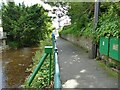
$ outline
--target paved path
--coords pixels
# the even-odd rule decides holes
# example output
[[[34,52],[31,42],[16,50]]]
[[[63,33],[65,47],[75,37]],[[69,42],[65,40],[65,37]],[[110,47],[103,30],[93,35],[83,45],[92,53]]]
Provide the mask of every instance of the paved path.
[[[63,88],[118,88],[118,79],[116,78],[110,77],[106,71],[101,68],[95,60],[91,59],[88,58],[88,53],[87,53],[83,50],[77,46],[65,40],[58,38],[57,41],[58,52],[59,58],[60,69],[62,85]]]

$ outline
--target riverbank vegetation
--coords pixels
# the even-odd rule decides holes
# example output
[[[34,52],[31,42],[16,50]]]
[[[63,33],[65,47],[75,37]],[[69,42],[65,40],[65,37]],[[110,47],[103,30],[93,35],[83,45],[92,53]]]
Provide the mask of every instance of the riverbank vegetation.
[[[69,9],[69,13],[68,14],[71,18],[71,25],[64,27],[62,31],[61,30],[60,34],[72,34],[78,37],[82,36],[89,37],[93,39],[95,43],[98,43],[100,37],[103,36],[109,37],[111,36],[116,37],[120,37],[119,23],[120,19],[120,6],[119,8],[120,3],[109,3],[111,2],[104,3],[100,3],[99,16],[99,18],[97,28],[94,29],[93,23],[94,21],[94,3],[80,3],[82,2],[78,3],[72,3],[74,2],[70,3],[70,5],[71,9]]]
[[[17,5],[13,2],[9,2],[7,5],[5,4],[2,5],[2,25],[5,33],[6,31],[7,33],[7,43],[9,46],[14,48],[25,47],[33,46],[38,44],[40,40],[43,40],[51,36],[50,35],[50,34],[52,30],[52,25],[50,17],[48,17],[48,12],[44,10],[44,9],[41,5],[37,4],[30,6],[25,6],[24,3]]]
[[[54,66],[54,62],[52,58],[52,64],[51,69],[52,73],[51,78],[51,83],[49,86],[49,55],[48,57],[45,61],[38,73],[34,79],[31,85],[32,86],[28,86],[28,80],[30,77],[32,73],[38,64],[44,52],[44,46],[47,45],[52,45],[51,39],[50,41],[51,36],[52,28],[53,30],[51,18],[48,16],[48,12],[44,10],[44,9],[41,5],[37,4],[30,6],[25,6],[24,3],[17,5],[13,2],[9,2],[7,5],[5,4],[2,5],[2,25],[5,33],[6,31],[7,35],[7,43],[10,47],[14,48],[29,47],[36,45],[39,47],[39,50],[37,50],[33,58],[31,59],[33,60],[31,65],[27,68],[26,72],[31,72],[31,74],[27,77],[23,86],[21,87],[28,88],[49,88],[53,87],[53,82]]]
[[[28,81],[32,73],[27,77],[23,86],[25,88],[53,88],[53,79],[54,77],[53,78],[54,74],[54,62],[52,58],[51,66],[52,64],[51,69],[52,73],[51,74],[51,83],[49,86],[49,62],[50,64],[49,59],[49,55],[48,57],[43,64],[41,68],[38,72],[31,85],[29,87],[28,85]],[[33,60],[33,64],[31,64],[29,68],[27,68],[26,72],[33,72],[38,64],[44,52],[44,46],[49,45],[47,46],[52,45],[52,43],[50,39],[45,39],[47,40],[41,41],[39,46],[40,46],[39,50],[36,51],[35,56],[31,59]]]

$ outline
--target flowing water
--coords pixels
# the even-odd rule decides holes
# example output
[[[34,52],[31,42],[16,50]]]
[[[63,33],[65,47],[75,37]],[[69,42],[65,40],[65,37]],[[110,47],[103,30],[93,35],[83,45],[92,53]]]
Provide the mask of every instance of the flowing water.
[[[32,64],[32,56],[33,58],[35,51],[39,48],[21,48],[23,49],[13,50],[7,50],[2,53],[2,64],[1,66],[0,64],[0,69],[2,65],[2,86],[4,88],[17,88],[21,86],[24,82],[25,78],[30,74],[30,72],[26,72],[26,69],[30,66],[28,65]],[[1,63],[1,59],[0,61]]]

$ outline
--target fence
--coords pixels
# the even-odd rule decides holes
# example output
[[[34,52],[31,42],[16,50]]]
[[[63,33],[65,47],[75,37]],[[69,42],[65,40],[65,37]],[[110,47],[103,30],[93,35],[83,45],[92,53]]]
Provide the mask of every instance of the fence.
[[[51,63],[52,57],[51,56],[53,47],[54,49],[54,62],[55,66],[54,79],[54,88],[58,90],[61,88],[60,74],[58,60],[58,50],[56,46],[56,42],[55,37],[52,37],[53,45],[54,46],[45,46],[45,52],[43,56],[37,66],[29,79],[28,84],[30,86],[33,80],[38,72],[42,66],[45,60],[50,53],[50,61],[49,74],[49,84],[50,86],[51,78]]]

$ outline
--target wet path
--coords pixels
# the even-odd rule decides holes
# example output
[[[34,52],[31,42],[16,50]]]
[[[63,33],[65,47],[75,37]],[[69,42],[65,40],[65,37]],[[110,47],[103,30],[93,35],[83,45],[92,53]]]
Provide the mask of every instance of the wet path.
[[[26,69],[30,66],[28,65],[32,64],[32,57],[37,49],[38,48],[21,48],[23,49],[13,50],[8,50],[3,52],[2,55],[2,63],[3,71],[2,69],[3,73],[2,78],[3,78],[2,82],[3,86],[3,88],[17,88],[21,86],[19,85],[22,85],[25,79],[29,74],[31,72],[26,72]]]
[[[59,58],[60,70],[62,85],[63,88],[118,88],[118,79],[116,78],[110,77],[106,71],[101,68],[95,60],[91,59],[88,58],[88,53],[87,53],[83,50],[75,45],[69,42],[59,38],[57,40],[58,52]]]

